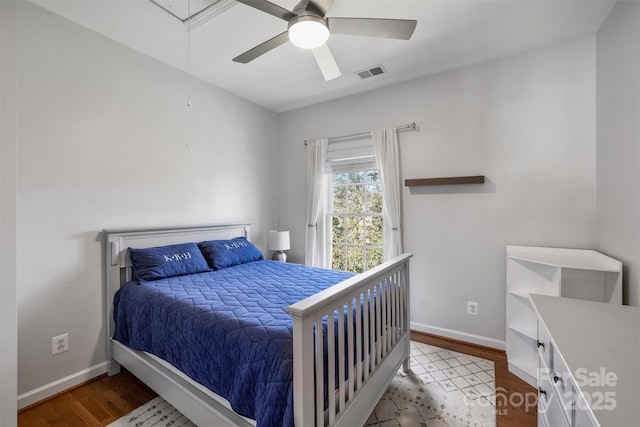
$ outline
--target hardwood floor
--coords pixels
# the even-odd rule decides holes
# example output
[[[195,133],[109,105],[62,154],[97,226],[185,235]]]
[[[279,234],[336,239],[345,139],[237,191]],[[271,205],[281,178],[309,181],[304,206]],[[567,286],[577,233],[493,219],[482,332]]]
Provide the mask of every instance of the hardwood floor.
[[[123,370],[121,374],[111,377],[103,375],[85,384],[57,395],[43,402],[21,410],[18,414],[18,427],[35,427],[54,426],[58,427],[95,426],[105,426],[157,396],[154,392],[128,372]],[[508,372],[505,353],[498,350],[412,331],[412,340],[425,343],[491,360],[495,363],[497,418],[497,427],[535,427],[537,421],[536,406],[531,404],[538,397],[535,389]]]
[[[38,404],[22,409],[18,414],[18,427],[42,427],[46,426],[65,427],[88,426],[92,427],[105,426],[154,398],[157,394],[127,371],[123,370],[120,374],[110,377],[103,375],[78,387],[59,394]]]

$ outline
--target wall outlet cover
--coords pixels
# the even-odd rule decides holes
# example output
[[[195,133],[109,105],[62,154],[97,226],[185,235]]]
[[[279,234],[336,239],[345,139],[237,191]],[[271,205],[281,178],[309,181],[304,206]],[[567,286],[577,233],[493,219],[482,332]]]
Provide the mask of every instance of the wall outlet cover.
[[[69,335],[70,334],[66,333],[52,338],[52,356],[69,350]]]

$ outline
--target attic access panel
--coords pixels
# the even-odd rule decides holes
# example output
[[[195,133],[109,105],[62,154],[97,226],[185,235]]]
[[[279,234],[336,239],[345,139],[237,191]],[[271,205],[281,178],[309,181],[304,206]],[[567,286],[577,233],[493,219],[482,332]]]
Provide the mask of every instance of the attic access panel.
[[[150,1],[179,20],[183,23],[188,22],[190,18],[194,19],[211,12],[215,14],[219,13],[235,3],[233,0],[152,0]]]

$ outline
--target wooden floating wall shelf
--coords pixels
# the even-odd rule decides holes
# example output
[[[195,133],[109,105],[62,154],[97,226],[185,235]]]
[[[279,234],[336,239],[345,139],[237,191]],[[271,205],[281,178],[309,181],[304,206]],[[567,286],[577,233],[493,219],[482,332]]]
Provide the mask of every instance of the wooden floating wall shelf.
[[[485,175],[479,176],[452,177],[438,178],[409,179],[405,179],[405,186],[409,187],[416,186],[443,185],[475,184],[483,184],[485,181]]]

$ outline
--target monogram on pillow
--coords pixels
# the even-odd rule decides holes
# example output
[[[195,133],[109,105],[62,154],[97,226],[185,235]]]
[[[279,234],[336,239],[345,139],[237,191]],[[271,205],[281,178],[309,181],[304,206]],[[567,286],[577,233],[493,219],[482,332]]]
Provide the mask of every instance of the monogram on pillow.
[[[179,253],[172,255],[166,255],[165,253],[164,257],[165,261],[169,262],[172,261],[180,261],[189,259],[193,258],[190,252],[185,252],[183,253]]]
[[[235,249],[248,247],[248,245],[246,242],[242,242],[242,241],[237,242],[233,241],[235,242],[225,243],[224,246],[225,246],[227,250],[231,250]]]

